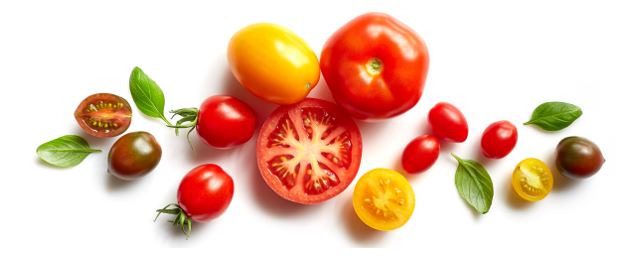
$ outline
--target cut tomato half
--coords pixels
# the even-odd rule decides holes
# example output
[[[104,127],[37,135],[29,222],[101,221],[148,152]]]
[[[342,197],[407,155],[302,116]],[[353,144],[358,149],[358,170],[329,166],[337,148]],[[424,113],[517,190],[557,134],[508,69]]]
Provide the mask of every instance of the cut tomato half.
[[[75,111],[74,116],[80,127],[88,134],[99,138],[112,137],[119,135],[127,130],[131,122],[132,112],[130,104],[123,97],[108,93],[98,93],[89,96],[81,102]]]
[[[297,104],[282,106],[275,110],[267,119],[260,130],[257,143],[257,163],[262,176],[267,185],[280,196],[285,199],[302,204],[314,204],[322,202],[336,196],[348,187],[357,174],[360,162],[362,149],[362,143],[359,129],[352,119],[341,109],[335,104],[319,99],[307,98]]]

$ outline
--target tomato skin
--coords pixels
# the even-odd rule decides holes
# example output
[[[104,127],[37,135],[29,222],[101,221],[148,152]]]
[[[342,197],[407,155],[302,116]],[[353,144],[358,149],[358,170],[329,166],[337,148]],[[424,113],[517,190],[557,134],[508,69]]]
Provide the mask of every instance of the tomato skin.
[[[196,129],[202,140],[206,143],[217,148],[229,148],[247,142],[253,135],[257,125],[257,120],[256,113],[245,103],[235,97],[219,95],[209,97],[201,104],[198,115]]]
[[[420,173],[430,168],[437,160],[440,152],[440,141],[435,136],[429,135],[421,135],[412,140],[406,147],[404,151],[401,159],[404,170],[410,173]]]
[[[429,65],[429,59],[427,49],[421,37],[407,26],[389,15],[378,13],[368,13],[355,18],[336,31],[325,44],[322,51],[320,61],[320,68],[327,84],[336,102],[356,118],[373,120],[389,118],[405,112],[417,104],[422,94]]]
[[[282,198],[296,203],[308,205],[321,203],[336,196],[345,190],[353,181],[358,171],[360,165],[362,152],[362,143],[360,131],[355,123],[343,109],[333,103],[318,99],[308,98],[294,105],[281,106],[272,112],[262,126],[259,133],[256,146],[256,153],[257,163],[262,177],[266,184],[278,195]],[[300,161],[292,166],[288,165],[292,159]]]
[[[556,166],[560,173],[565,176],[572,179],[580,179],[587,178],[597,173],[601,168],[605,161],[605,160],[599,147],[591,141],[583,137],[571,136],[560,141],[556,149]]]
[[[131,123],[132,112],[130,104],[123,97],[108,93],[96,93],[85,98],[78,106],[74,112],[74,117],[83,131],[92,136],[101,138],[114,137],[119,135],[127,130]]]
[[[108,154],[108,172],[117,178],[124,180],[134,180],[147,174],[153,170],[158,164],[161,158],[162,152],[161,148],[154,136],[146,132],[133,132],[124,135],[117,140],[112,146]]]
[[[266,101],[278,104],[293,104],[303,100],[318,82],[320,75],[320,70],[317,57],[305,41],[291,31],[278,25],[265,23],[256,23],[248,26],[238,31],[230,40],[228,47],[228,60],[231,71],[238,81],[253,94]]]
[[[191,220],[201,222],[206,222],[219,216],[226,210],[230,203],[234,192],[234,184],[232,179],[220,166],[213,164],[205,164],[196,167],[187,173],[182,180],[177,191],[177,196],[178,204]]]
[[[503,120],[491,124],[484,130],[481,141],[481,146],[484,157],[490,158],[499,159],[504,157],[510,153],[516,145],[518,137],[517,128],[513,124],[508,121]]]
[[[463,142],[468,138],[468,125],[464,116],[460,110],[451,104],[444,102],[442,102],[437,104],[429,111],[428,120],[434,134],[441,139],[458,143]]]

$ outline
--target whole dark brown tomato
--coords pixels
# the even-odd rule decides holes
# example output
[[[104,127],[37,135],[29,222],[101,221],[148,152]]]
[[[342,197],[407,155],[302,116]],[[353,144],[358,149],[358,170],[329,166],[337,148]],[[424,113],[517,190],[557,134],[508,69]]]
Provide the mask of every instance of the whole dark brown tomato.
[[[154,169],[161,159],[162,151],[160,146],[153,135],[147,132],[142,131],[129,133],[118,139],[112,146],[108,155],[108,172],[112,175],[123,180],[133,180],[142,177]]]
[[[556,165],[559,172],[563,175],[573,179],[584,178],[590,177],[599,171],[605,161],[601,151],[597,145],[588,139],[580,137],[573,136],[562,139],[557,146],[556,153]]]

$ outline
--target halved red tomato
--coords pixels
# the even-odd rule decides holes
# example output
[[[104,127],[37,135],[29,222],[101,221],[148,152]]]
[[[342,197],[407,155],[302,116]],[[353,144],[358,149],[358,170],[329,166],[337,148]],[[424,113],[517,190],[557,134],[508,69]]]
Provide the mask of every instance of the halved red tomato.
[[[106,93],[97,93],[88,97],[81,102],[74,113],[75,118],[82,129],[88,134],[97,137],[113,137],[121,134],[128,129],[131,122],[132,112],[131,107],[125,99],[117,95]]]
[[[262,177],[270,188],[283,198],[301,204],[316,204],[332,198],[346,189],[356,176],[360,164],[362,149],[362,143],[359,129],[352,119],[339,107],[333,103],[318,99],[308,98],[296,104],[281,106],[270,114],[260,130],[257,145],[257,161]]]

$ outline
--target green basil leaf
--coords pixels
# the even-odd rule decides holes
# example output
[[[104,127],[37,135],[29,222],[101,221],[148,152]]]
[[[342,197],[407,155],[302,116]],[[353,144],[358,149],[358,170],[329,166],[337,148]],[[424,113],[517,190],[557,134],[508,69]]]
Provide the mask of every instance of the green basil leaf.
[[[484,167],[476,161],[470,160],[464,160],[452,153],[452,156],[458,161],[458,165],[455,176],[455,184],[460,195],[464,200],[480,214],[484,214],[488,212],[491,206],[494,193],[492,180]]]
[[[36,151],[39,158],[43,161],[53,166],[66,168],[74,166],[80,163],[90,154],[96,152],[101,152],[101,150],[90,148],[89,144],[82,138],[76,135],[66,135],[45,143],[44,143],[38,147]]]
[[[165,98],[163,92],[159,86],[142,71],[139,67],[135,67],[131,74],[129,83],[131,95],[136,105],[141,112],[146,115],[155,118],[159,118],[166,122],[166,124],[171,125],[171,124],[164,115]]]
[[[582,110],[578,106],[563,102],[547,102],[540,105],[534,110],[530,120],[524,124],[526,125],[533,124],[547,131],[559,131],[569,126],[583,114]]]

